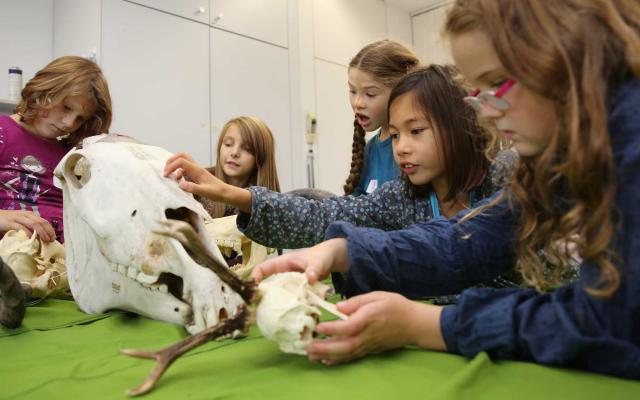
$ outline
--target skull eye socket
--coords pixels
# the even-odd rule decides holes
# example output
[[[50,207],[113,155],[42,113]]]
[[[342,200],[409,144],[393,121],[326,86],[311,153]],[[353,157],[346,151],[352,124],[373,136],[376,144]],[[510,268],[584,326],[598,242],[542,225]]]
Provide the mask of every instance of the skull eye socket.
[[[91,176],[90,169],[90,163],[88,159],[84,156],[76,153],[70,156],[65,165],[65,175],[68,181],[77,188],[82,188],[89,181]]]

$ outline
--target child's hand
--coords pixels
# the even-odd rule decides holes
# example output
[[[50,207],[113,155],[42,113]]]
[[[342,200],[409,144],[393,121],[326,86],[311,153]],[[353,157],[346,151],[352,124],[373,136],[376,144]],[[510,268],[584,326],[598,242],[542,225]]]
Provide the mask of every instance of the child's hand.
[[[382,292],[373,292],[351,298],[337,304],[338,310],[350,316],[347,320],[338,320],[319,324],[315,329],[318,333],[330,336],[329,338],[312,342],[307,347],[309,359],[313,361],[320,361],[327,366],[350,361],[370,353],[379,352],[412,344],[429,349],[446,350],[440,331],[439,317],[442,310],[438,307],[414,302],[396,293]]]
[[[46,220],[29,211],[19,210],[0,210],[0,231],[5,232],[9,230],[22,230],[30,237],[35,230],[41,240],[45,242],[53,242],[56,238],[56,234],[51,224]]]
[[[178,179],[180,188],[190,193],[205,197],[215,201],[224,201],[222,194],[226,184],[217,178],[204,168],[199,165],[189,154],[183,153],[176,153],[167,160],[164,170],[164,176],[167,177],[175,172],[176,179]],[[187,180],[182,178],[189,178]]]
[[[307,279],[310,284],[327,278],[330,272],[344,272],[348,269],[347,260],[347,247],[345,239],[331,239],[310,248],[303,250],[286,254],[266,261],[256,266],[252,272],[251,276],[258,282],[266,277],[275,273],[293,271],[305,272]]]

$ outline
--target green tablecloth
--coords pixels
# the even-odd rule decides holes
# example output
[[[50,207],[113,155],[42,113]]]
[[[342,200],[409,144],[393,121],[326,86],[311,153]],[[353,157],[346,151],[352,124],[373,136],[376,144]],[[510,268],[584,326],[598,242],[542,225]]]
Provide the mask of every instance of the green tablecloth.
[[[252,328],[248,337],[242,339],[211,342],[188,353],[171,366],[154,390],[144,397],[150,399],[344,399],[537,399],[640,399],[640,382],[619,379],[569,370],[550,368],[524,362],[494,362],[483,353],[470,360],[458,356],[412,349],[405,349],[367,357],[354,363],[333,367],[308,362],[304,357],[280,353],[275,344],[262,338],[256,328]],[[47,300],[36,306],[29,307],[22,327],[15,330],[0,330],[0,399],[32,399],[125,398],[124,390],[140,384],[154,366],[152,361],[132,358],[118,354],[120,348],[159,349],[175,342],[186,335],[181,327],[117,311],[101,315],[88,315],[79,311],[73,301]]]

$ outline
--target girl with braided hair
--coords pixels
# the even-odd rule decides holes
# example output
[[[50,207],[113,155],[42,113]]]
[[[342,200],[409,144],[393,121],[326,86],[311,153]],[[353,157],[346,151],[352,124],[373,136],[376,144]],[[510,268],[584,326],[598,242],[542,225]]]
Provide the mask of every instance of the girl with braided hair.
[[[345,195],[358,195],[371,193],[384,183],[396,178],[400,173],[393,159],[388,123],[387,103],[392,89],[401,78],[419,65],[419,60],[409,49],[397,42],[386,39],[371,43],[362,48],[350,62],[348,73],[349,100],[355,116],[352,150],[352,158],[349,175],[344,186]],[[378,131],[365,143],[366,133]]]

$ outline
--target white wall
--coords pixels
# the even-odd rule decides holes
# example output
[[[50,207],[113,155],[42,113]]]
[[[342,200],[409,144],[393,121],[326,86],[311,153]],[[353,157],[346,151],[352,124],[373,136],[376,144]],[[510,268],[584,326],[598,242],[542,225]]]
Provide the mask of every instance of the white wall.
[[[413,31],[414,49],[424,64],[435,63],[441,64],[453,63],[448,44],[441,34],[445,20],[448,5],[443,5],[426,12],[412,17]]]
[[[407,12],[387,4],[385,9],[386,13],[386,22],[387,34],[389,38],[396,40],[410,47],[413,45],[413,35],[412,18]]]
[[[65,55],[76,54],[93,60],[100,63],[100,44],[101,20],[101,0],[85,0],[81,1],[73,0],[55,0],[53,13],[55,22],[54,26],[53,45],[53,58]],[[67,29],[70,25],[74,26],[74,29]],[[77,32],[82,32],[82,34],[74,34]]]
[[[8,99],[8,68],[14,65],[20,67],[23,71],[23,86],[41,68],[52,60],[53,48],[53,0],[27,0],[19,1],[1,0],[0,5],[0,62],[0,99]]]

